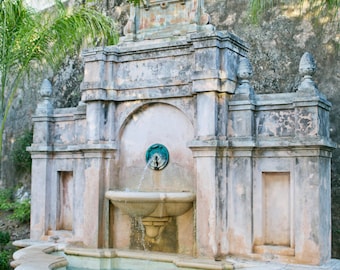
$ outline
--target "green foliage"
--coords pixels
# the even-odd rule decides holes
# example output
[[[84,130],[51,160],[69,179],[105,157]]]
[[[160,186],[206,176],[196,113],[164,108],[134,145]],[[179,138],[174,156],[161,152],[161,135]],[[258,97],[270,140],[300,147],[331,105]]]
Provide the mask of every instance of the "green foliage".
[[[21,82],[31,69],[43,68],[47,66],[57,69],[60,65],[67,54],[72,55],[79,51],[81,44],[85,41],[95,45],[104,44],[110,45],[116,43],[118,39],[113,20],[85,4],[67,9],[60,0],[56,0],[56,4],[52,8],[45,12],[36,12],[25,5],[23,0],[1,0],[0,3],[0,158],[2,153],[2,141],[6,120],[10,109],[15,98]]]
[[[13,199],[13,189],[0,189],[0,210],[2,211],[13,212],[9,215],[9,219],[15,220],[24,223],[29,221],[30,217],[30,204],[29,200],[25,200],[21,202],[15,202]],[[10,262],[12,258],[13,253],[15,250],[10,243],[11,240],[10,233],[5,231],[0,231],[0,270],[7,270],[12,269],[10,266]]]
[[[269,8],[273,7],[273,5],[278,3],[281,1],[279,0],[275,0],[277,1],[271,0],[251,0],[249,4],[249,11],[251,19],[253,23],[258,23],[259,18],[263,13],[263,12]]]
[[[33,140],[33,132],[29,130],[26,130],[23,135],[22,135],[14,142],[13,147],[11,153],[11,159],[17,171],[24,172],[30,172],[32,162],[30,152],[26,151],[26,147],[31,145]]]
[[[139,6],[142,1],[143,0],[128,0],[128,2],[135,5],[135,6]]]
[[[251,0],[249,4],[249,12],[252,23],[257,23],[264,12],[269,9],[273,7],[281,4],[285,4],[289,3],[298,4],[302,7],[302,4],[307,1],[305,0]],[[312,12],[316,16],[321,16],[327,14],[331,16],[335,17],[339,9],[340,4],[340,0],[308,0],[308,10]]]
[[[17,202],[13,203],[13,212],[10,216],[9,218],[12,220],[14,220],[22,223],[26,223],[30,221],[30,200],[26,199],[28,200],[24,200],[21,202]]]
[[[11,269],[9,265],[10,260],[12,256],[12,252],[9,250],[5,249],[5,247],[10,241],[10,236],[9,232],[4,232],[0,231],[0,270],[6,270]]]
[[[0,248],[4,246],[9,243],[10,239],[10,234],[8,232],[4,232],[0,231]]]
[[[10,268],[10,261],[12,254],[13,253],[7,250],[4,250],[0,252],[0,270],[8,270],[13,268]]]
[[[0,190],[0,210],[9,212],[13,212],[12,213],[9,217],[9,219],[17,221],[23,223],[29,222],[30,218],[30,200],[16,201],[14,201],[13,196],[13,190],[9,189],[4,189]]]
[[[78,51],[84,41],[90,41],[90,45],[104,44],[109,45],[117,43],[118,39],[118,35],[115,31],[115,24],[110,18],[97,11],[93,7],[89,7],[85,4],[81,6],[75,6],[70,9],[65,8],[63,4],[58,0],[55,5],[48,13],[43,15],[43,25],[45,25],[48,32],[42,35],[43,39],[41,41],[41,49],[44,53],[44,59],[48,61],[52,67],[58,67],[61,62],[67,54],[71,55]]]
[[[13,210],[12,209],[13,200],[12,196],[13,192],[11,189],[1,189],[0,192],[0,210],[7,211]]]

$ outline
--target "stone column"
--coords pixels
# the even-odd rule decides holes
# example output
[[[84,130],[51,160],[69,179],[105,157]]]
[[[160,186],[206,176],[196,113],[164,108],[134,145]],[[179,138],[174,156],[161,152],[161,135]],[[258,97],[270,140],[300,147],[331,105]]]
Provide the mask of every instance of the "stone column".
[[[35,177],[36,181],[32,181],[31,188],[31,210],[30,233],[30,238],[33,240],[40,240],[44,236],[48,229],[49,215],[49,207],[50,203],[48,199],[51,192],[49,188],[49,180],[50,164],[49,159],[50,155],[46,152],[37,152],[32,147],[30,151],[32,156],[32,178]]]
[[[295,233],[296,237],[295,244],[295,256],[297,261],[301,263],[316,264],[322,264],[330,259],[331,251],[331,185],[330,181],[331,177],[331,151],[335,145],[329,140],[329,112],[331,105],[326,99],[324,95],[320,93],[312,78],[316,70],[316,66],[313,58],[309,53],[305,53],[302,57],[300,63],[299,70],[302,80],[298,88],[295,104],[296,125],[295,136],[297,140],[303,140],[304,144],[308,145],[305,151],[297,149],[297,154],[295,165],[296,188],[295,193],[300,194],[296,199],[295,206]]]
[[[227,182],[227,164],[226,151],[228,144],[227,140],[228,104],[228,94],[233,94],[236,86],[237,65],[239,57],[246,54],[247,49],[243,42],[230,34],[222,32],[209,31],[201,32],[190,35],[194,50],[194,70],[192,78],[193,93],[196,94],[196,139],[191,146],[196,161],[197,175],[197,210],[196,214],[197,236],[197,251],[199,256],[207,256],[219,259],[228,253],[227,218],[227,203],[228,199]]]
[[[102,203],[104,200],[104,184],[105,178],[104,169],[104,162],[103,135],[104,129],[103,125],[104,117],[104,113],[103,102],[100,100],[91,100],[92,97],[86,97],[90,100],[86,100],[86,104],[87,138],[87,144],[86,149],[83,149],[84,155],[85,170],[84,173],[84,191],[83,196],[84,214],[83,241],[86,246],[94,248],[104,247],[104,240],[102,235],[103,231],[101,227],[103,222],[103,210]]]
[[[115,142],[115,133],[114,118],[116,106],[114,100],[113,94],[109,89],[114,89],[114,82],[112,77],[114,73],[113,62],[107,60],[107,54],[106,50],[97,48],[84,53],[85,63],[84,75],[84,80],[82,84],[82,100],[86,105],[86,138],[84,147],[80,150],[84,153],[83,205],[84,213],[83,241],[86,246],[96,248],[109,247],[109,202],[105,197],[105,192],[113,186],[114,176],[114,154],[117,148]]]
[[[101,151],[95,150],[87,150],[84,154],[85,163],[84,180],[83,205],[84,208],[83,241],[86,246],[93,248],[103,247],[103,240],[101,236],[101,222],[103,218],[103,210],[102,203],[104,199],[103,188],[104,190],[103,183],[104,172],[103,163],[103,155]]]
[[[193,91],[196,95],[196,122],[196,140],[190,145],[196,162],[197,173],[196,206],[196,232],[197,250],[198,256],[219,257],[221,254],[221,242],[223,238],[218,231],[221,229],[220,223],[221,219],[219,206],[218,202],[220,197],[218,187],[225,184],[223,177],[219,177],[219,172],[224,169],[220,167],[223,162],[223,157],[219,157],[218,153],[220,144],[218,140],[218,129],[219,93],[221,86],[219,75],[219,50],[214,42],[214,38],[208,41],[195,40],[195,66],[196,70],[193,75]],[[219,158],[221,162],[217,166]]]
[[[106,48],[96,48],[94,49],[89,49],[84,52],[84,60],[85,64],[84,71],[84,79],[81,85],[82,95],[79,107],[86,105],[86,119],[87,123],[86,138],[88,144],[99,144],[115,142],[115,124],[114,117],[116,106],[115,102],[116,95],[114,74],[116,73],[115,68],[116,58],[111,56],[109,60]]]
[[[311,148],[307,151],[299,151],[299,155],[296,159],[295,179],[296,177],[295,193],[300,195],[295,197],[295,205],[294,209],[295,213],[295,258],[297,263],[320,265],[325,263],[330,259],[331,253],[331,196],[330,169],[331,151],[323,150],[318,147]]]
[[[247,58],[242,58],[239,63],[237,75],[239,84],[232,99],[229,103],[228,136],[230,142],[228,164],[228,232],[229,254],[248,254],[252,253],[252,190],[253,166],[253,149],[255,145],[254,139],[255,133],[254,129],[255,95],[252,87],[250,86],[249,81],[252,75],[252,68]]]
[[[32,170],[31,174],[33,179],[31,189],[31,224],[30,237],[34,240],[40,240],[42,236],[44,236],[48,228],[49,216],[49,201],[48,199],[51,195],[49,176],[51,170],[50,153],[52,149],[50,144],[52,132],[53,112],[53,107],[50,100],[52,92],[52,87],[50,82],[45,78],[41,86],[40,93],[43,99],[38,105],[34,117],[33,115],[34,129],[34,133],[33,144],[27,149],[30,151],[32,158]]]
[[[103,110],[102,106],[103,106],[101,101],[89,101],[91,102],[87,102],[87,107],[86,105],[87,113],[86,111],[87,129],[86,133],[87,135],[87,143],[90,144],[99,144],[101,140],[103,137],[101,136],[103,131],[102,120],[103,122]]]

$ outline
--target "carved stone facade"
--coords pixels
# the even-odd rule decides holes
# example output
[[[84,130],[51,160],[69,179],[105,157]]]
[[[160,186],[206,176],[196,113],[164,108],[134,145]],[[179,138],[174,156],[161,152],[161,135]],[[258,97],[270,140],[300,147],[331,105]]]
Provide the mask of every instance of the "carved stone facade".
[[[76,108],[51,110],[46,93],[34,116],[34,140],[30,150],[33,158],[31,237],[35,239],[46,239],[50,234],[64,235],[69,242],[81,241],[86,247],[141,248],[136,241],[136,220],[113,205],[104,195],[109,190],[137,191],[190,192],[196,195],[191,210],[172,220],[173,233],[163,233],[156,244],[151,240],[149,249],[219,259],[229,255],[245,256],[251,258],[284,262],[322,265],[330,259],[331,244],[330,199],[330,170],[331,152],[334,146],[329,137],[329,112],[331,105],[318,90],[312,78],[315,68],[310,54],[303,55],[300,67],[302,81],[296,93],[256,95],[249,81],[253,71],[247,57],[248,49],[244,42],[230,33],[217,31],[201,19],[194,21],[176,21],[184,31],[175,36],[169,20],[178,8],[190,13],[194,9],[195,18],[201,18],[204,10],[200,1],[150,1],[142,8],[131,7],[131,29],[117,46],[89,49],[84,52],[85,67],[81,101]],[[156,142],[165,145],[169,151],[169,165],[159,172],[150,171],[146,166],[145,151]],[[164,19],[164,27],[151,15],[166,9],[170,14],[158,17]],[[177,235],[176,241],[169,243],[173,234]]]

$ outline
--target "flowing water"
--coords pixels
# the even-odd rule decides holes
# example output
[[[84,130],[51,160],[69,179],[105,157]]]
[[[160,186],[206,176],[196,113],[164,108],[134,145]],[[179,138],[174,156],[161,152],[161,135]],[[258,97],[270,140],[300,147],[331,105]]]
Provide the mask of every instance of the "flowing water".
[[[147,249],[146,247],[145,236],[145,228],[142,221],[142,217],[138,217],[138,227],[141,233],[141,243],[144,251],[148,250]]]
[[[137,191],[141,191],[140,190],[144,181],[145,176],[149,166],[152,162],[152,158],[151,157],[147,163],[144,168],[140,179],[139,180],[138,186],[137,187]]]

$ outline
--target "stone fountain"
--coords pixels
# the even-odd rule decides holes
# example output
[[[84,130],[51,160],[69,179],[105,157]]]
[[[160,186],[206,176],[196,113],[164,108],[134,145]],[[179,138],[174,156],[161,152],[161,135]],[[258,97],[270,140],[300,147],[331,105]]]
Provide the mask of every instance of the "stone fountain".
[[[330,179],[331,150],[335,147],[329,137],[329,112],[331,105],[316,87],[312,77],[315,71],[315,62],[308,52],[302,57],[300,65],[301,82],[297,92],[292,93],[257,95],[251,86],[252,68],[247,57],[248,47],[241,39],[227,32],[216,31],[204,9],[202,0],[179,0],[163,1],[147,0],[139,7],[131,6],[130,18],[118,45],[84,50],[83,56],[85,64],[81,100],[76,108],[57,109],[51,106],[51,85],[45,80],[42,87],[43,101],[39,104],[34,117],[34,141],[29,149],[32,155],[32,196],[31,239],[46,240],[56,235],[62,240],[89,248],[107,248],[154,251],[221,260],[228,256],[240,256],[252,259],[304,264],[323,265],[329,261],[331,248]]]

